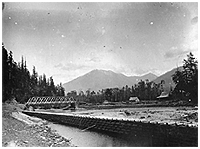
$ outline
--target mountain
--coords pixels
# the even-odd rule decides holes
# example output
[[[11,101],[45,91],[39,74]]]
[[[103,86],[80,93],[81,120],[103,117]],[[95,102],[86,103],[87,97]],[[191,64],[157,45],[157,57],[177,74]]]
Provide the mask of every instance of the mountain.
[[[123,74],[114,72],[109,70],[108,71],[104,70],[99,70],[95,69],[97,70],[92,70],[92,71],[69,82],[63,84],[64,87],[66,92],[73,91],[71,90],[81,91],[79,90],[85,91],[89,89],[92,91],[97,91],[103,89],[110,88],[114,88],[116,87],[121,88],[126,85],[131,86],[135,84],[142,79],[143,80],[149,79],[149,81],[151,81],[158,77],[157,76],[151,73],[141,76],[127,76]]]
[[[158,77],[156,75],[152,73],[147,73],[149,74],[146,74],[142,76],[133,76],[134,79],[134,77],[137,78],[140,82],[140,80],[144,80],[149,79],[147,80],[152,81],[156,79]]]
[[[158,77],[154,80],[152,80],[156,83],[160,83],[162,79],[163,80],[165,81],[165,84],[173,83],[172,76],[175,72],[177,70],[177,68],[175,68],[171,70]],[[180,67],[178,69],[181,70],[184,68]]]
[[[175,68],[171,70],[158,77],[154,80],[152,81],[156,83],[157,83],[157,84],[161,82],[161,80],[164,80],[165,82],[164,86],[164,90],[167,92],[169,92],[170,88],[170,85],[173,89],[175,86],[175,84],[172,79],[172,75],[174,74],[177,69],[178,68]],[[178,69],[182,71],[183,67],[179,67]]]

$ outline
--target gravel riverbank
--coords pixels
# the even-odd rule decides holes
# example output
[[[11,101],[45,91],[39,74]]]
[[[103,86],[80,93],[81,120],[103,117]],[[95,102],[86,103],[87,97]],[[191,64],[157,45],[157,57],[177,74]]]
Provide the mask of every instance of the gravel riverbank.
[[[113,109],[95,110],[91,110],[76,112],[74,112],[74,114],[85,115],[95,116],[102,117],[108,117],[125,119],[143,121],[149,121],[161,123],[166,123],[170,124],[174,123],[192,126],[198,127],[198,108],[194,107],[145,107],[143,108],[127,108]]]
[[[103,118],[117,118],[121,119],[141,121],[147,121],[162,123],[175,124],[173,123],[184,125],[193,126],[198,127],[198,107],[186,107],[188,106],[183,107],[179,106],[181,107],[151,107],[131,108],[126,108],[106,109],[89,110],[85,109],[78,109],[75,111],[64,110],[58,109],[50,109],[46,110],[38,109],[36,111],[46,112],[67,113],[73,114],[76,115],[85,115]]]
[[[2,146],[5,147],[71,147],[73,146],[70,141],[65,138],[61,136],[55,131],[48,127],[48,122],[42,120],[38,118],[30,117],[20,112],[21,111],[21,107],[16,103],[3,103],[2,106]]]

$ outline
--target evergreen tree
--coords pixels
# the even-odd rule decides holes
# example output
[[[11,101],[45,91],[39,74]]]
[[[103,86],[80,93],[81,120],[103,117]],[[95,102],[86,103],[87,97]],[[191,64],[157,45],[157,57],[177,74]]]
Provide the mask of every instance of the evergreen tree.
[[[49,96],[56,95],[57,92],[56,87],[54,84],[53,78],[47,79],[45,74],[42,75],[44,76],[38,76],[38,73],[37,73],[34,65],[33,69],[33,72],[31,76],[30,73],[28,69],[27,70],[26,58],[25,61],[23,55],[20,64],[18,61],[18,65],[14,60],[12,51],[8,52],[3,44],[2,45],[2,77],[3,83],[2,81],[3,102],[10,99],[14,97],[17,101],[23,103],[27,101],[31,96]],[[58,95],[60,96],[64,96],[64,89],[61,84],[59,85],[58,86]]]
[[[54,78],[50,77],[50,88],[51,94],[52,96],[56,96],[56,91],[53,79]]]
[[[109,101],[111,101],[112,91],[110,88],[107,88],[105,91],[106,100]]]
[[[3,98],[3,102],[5,102],[5,100],[9,98],[9,93],[10,95],[9,89],[9,85],[8,87],[9,81],[9,72],[8,57],[8,53],[4,46],[4,44],[2,44],[2,86]]]
[[[65,96],[65,90],[62,85],[62,83],[60,83],[60,96]]]
[[[35,66],[33,66],[33,71],[31,76],[30,91],[32,96],[35,96],[33,95],[37,96],[39,91],[38,90],[38,74],[37,74]]]
[[[187,59],[183,61],[183,70],[181,71],[178,69],[172,77],[174,82],[175,82],[176,86],[174,90],[174,94],[176,94],[180,97],[182,98],[191,99],[193,103],[198,103],[198,63],[196,59],[191,52],[187,55]]]
[[[138,86],[139,96],[137,96],[141,99],[145,99],[145,82],[141,80],[140,81],[139,83],[138,81]]]

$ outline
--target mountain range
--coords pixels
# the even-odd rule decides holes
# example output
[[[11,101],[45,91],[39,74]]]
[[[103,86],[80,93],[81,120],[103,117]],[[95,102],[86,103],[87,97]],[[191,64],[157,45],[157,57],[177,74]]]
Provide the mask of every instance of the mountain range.
[[[140,76],[127,76],[123,74],[114,72],[109,70],[100,70],[96,69],[89,72],[82,76],[78,77],[77,78],[73,80],[63,84],[63,88],[64,87],[66,92],[69,92],[73,90],[80,91],[84,91],[84,92],[89,89],[92,91],[98,91],[102,89],[111,88],[116,88],[114,87],[122,88],[122,87],[127,85],[130,87],[137,83],[141,80],[145,80],[147,79],[156,83],[160,83],[162,79],[163,81],[164,79],[165,83],[164,87],[166,92],[169,92],[170,88],[170,85],[173,89],[175,86],[171,76],[174,74],[177,69],[178,68],[175,68],[167,72],[160,76],[159,77],[152,73],[150,73]],[[182,70],[182,67],[179,67],[180,70]]]
[[[176,68],[175,68],[171,70],[158,77],[154,80],[152,81],[156,83],[160,83],[162,79],[163,80],[165,81],[164,88],[165,91],[168,92],[170,91],[170,85],[173,89],[175,86],[175,84],[172,79],[172,75],[174,74],[177,69],[178,68]],[[179,70],[182,71],[183,69],[183,67],[178,67]]]
[[[116,87],[121,88],[126,85],[131,86],[135,84],[141,80],[145,80],[147,79],[150,81],[152,81],[157,78],[157,76],[151,73],[146,74],[142,76],[127,76],[123,74],[114,72],[109,70],[101,70],[95,69],[88,73],[73,80],[63,84],[64,87],[66,92],[73,91],[71,90],[81,91],[79,90],[85,91],[89,89],[92,91],[92,90],[96,91],[107,88],[114,88]]]

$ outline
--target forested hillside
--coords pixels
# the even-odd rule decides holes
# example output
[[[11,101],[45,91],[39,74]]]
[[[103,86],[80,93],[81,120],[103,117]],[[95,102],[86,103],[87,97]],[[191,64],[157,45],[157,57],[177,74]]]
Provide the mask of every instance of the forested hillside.
[[[32,74],[27,68],[26,60],[22,57],[21,62],[15,62],[13,58],[13,54],[12,51],[8,52],[8,51],[3,44],[2,46],[2,86],[3,102],[10,99],[11,98],[15,98],[18,102],[23,103],[27,101],[30,97],[35,96],[64,96],[64,87],[63,89],[61,82],[59,85],[55,85],[52,77],[48,78],[47,78],[45,74],[41,75],[38,74],[36,70],[35,66],[33,66]]]

